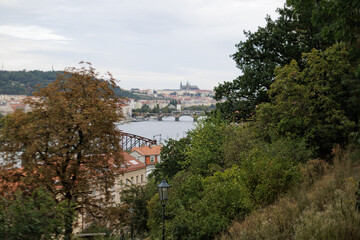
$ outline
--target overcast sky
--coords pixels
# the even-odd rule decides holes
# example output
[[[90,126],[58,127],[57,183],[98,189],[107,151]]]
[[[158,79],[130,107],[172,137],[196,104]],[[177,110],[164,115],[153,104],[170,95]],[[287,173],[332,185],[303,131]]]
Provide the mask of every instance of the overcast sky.
[[[211,89],[219,83],[235,79],[240,73],[230,55],[236,52],[235,44],[244,39],[243,30],[255,31],[260,26],[264,26],[267,13],[273,18],[277,17],[276,8],[283,7],[285,0],[0,0],[0,65],[3,70],[46,70],[62,70],[66,67],[78,67],[81,60],[88,61],[102,74],[109,71],[119,80],[120,87],[127,89],[133,88],[148,89],[178,89],[181,81],[197,85],[202,89]]]

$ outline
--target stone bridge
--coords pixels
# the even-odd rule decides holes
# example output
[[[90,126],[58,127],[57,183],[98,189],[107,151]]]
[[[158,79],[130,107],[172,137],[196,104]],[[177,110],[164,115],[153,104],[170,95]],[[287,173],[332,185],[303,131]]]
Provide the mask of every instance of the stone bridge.
[[[201,111],[174,111],[171,113],[149,113],[149,116],[156,116],[158,120],[158,121],[162,121],[163,116],[164,117],[168,117],[171,116],[175,117],[175,121],[179,121],[181,116],[189,116],[193,118],[193,121],[197,121],[198,117],[206,115],[205,114],[205,112]]]

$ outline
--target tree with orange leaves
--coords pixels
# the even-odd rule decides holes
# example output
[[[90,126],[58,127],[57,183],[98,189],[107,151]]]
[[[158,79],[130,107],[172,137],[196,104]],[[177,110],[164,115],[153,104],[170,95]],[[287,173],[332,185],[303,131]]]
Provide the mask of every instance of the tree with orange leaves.
[[[32,110],[27,113],[17,111],[7,117],[0,134],[1,138],[0,152],[5,153],[4,160],[9,163],[14,163],[19,156],[23,167],[23,182],[30,185],[44,187],[53,194],[53,198],[60,202],[66,202],[69,207],[74,206],[76,211],[85,210],[89,216],[101,217],[101,212],[106,203],[111,200],[110,191],[123,160],[119,143],[122,135],[113,123],[121,119],[121,99],[115,95],[113,90],[116,86],[114,78],[109,72],[109,81],[102,80],[90,63],[82,63],[82,68],[67,68],[54,82],[34,93],[34,97],[26,100]],[[65,239],[71,239],[74,222],[73,214],[65,212]],[[102,188],[103,194],[95,197],[92,193],[95,186]]]

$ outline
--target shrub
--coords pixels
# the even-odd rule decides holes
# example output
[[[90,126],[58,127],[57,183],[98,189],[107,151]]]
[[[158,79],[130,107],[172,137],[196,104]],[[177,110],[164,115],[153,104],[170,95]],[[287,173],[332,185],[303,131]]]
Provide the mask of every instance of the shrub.
[[[274,204],[258,210],[248,216],[244,221],[235,223],[229,228],[227,232],[217,238],[222,240],[229,239],[360,239],[360,214],[356,209],[356,198],[355,194],[357,185],[356,183],[360,178],[360,159],[355,160],[351,152],[346,151],[344,152],[339,148],[333,149],[334,157],[334,163],[331,167],[327,164],[320,160],[312,160],[302,166],[302,177],[303,181],[296,186],[293,190],[288,192],[286,196],[277,200]]]

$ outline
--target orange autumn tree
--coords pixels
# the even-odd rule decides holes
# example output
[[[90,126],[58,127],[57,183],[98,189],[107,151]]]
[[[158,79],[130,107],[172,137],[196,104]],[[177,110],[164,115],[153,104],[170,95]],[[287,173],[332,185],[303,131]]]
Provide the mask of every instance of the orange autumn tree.
[[[23,170],[23,182],[31,186],[42,186],[52,193],[57,201],[66,202],[70,210],[64,213],[66,217],[65,228],[65,239],[70,239],[74,222],[73,212],[86,210],[92,217],[101,217],[102,208],[111,200],[110,191],[123,160],[119,143],[121,139],[121,133],[113,123],[121,119],[121,99],[112,91],[116,86],[114,78],[109,73],[109,81],[100,80],[99,75],[89,62],[79,68],[67,68],[54,82],[34,93],[35,98],[30,98],[25,101],[31,106],[32,110],[27,113],[18,111],[8,116],[0,135],[2,139],[0,149],[5,155],[5,160],[10,163],[16,161],[20,154]],[[103,191],[102,198],[91,193],[95,187],[100,187]]]

